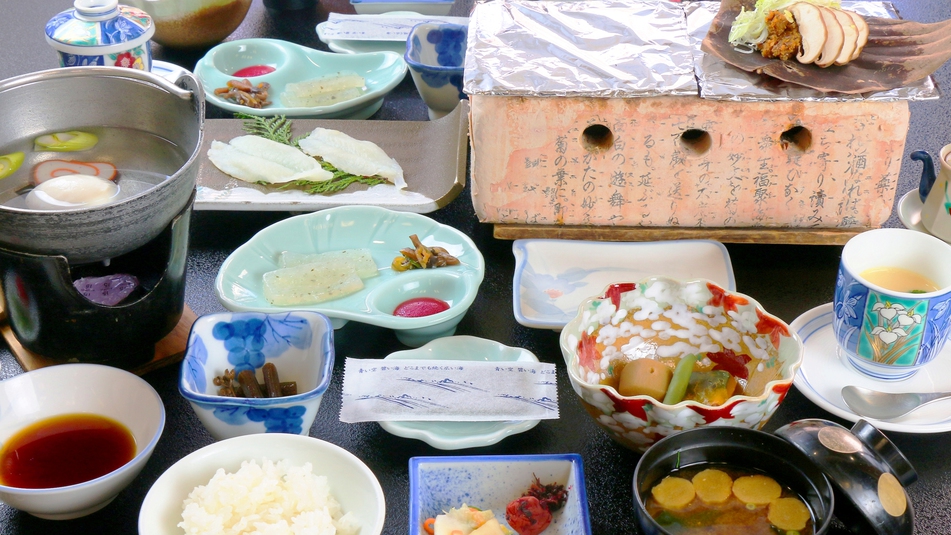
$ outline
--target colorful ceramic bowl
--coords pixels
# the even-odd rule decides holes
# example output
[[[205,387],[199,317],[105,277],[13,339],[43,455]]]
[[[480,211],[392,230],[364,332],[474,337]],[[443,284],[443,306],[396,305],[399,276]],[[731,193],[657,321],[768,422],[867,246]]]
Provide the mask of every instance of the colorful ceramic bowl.
[[[155,29],[151,18],[144,10],[119,4],[117,0],[74,0],[74,8],[61,12],[48,21],[45,28],[46,39],[49,45],[57,51],[60,67],[85,66],[111,66],[133,68],[149,72],[152,63],[150,41]]]
[[[138,535],[181,535],[185,531],[177,526],[182,520],[182,503],[195,487],[207,484],[220,468],[231,474],[236,472],[244,461],[256,460],[260,464],[264,458],[276,462],[284,459],[292,466],[302,466],[306,463],[312,464],[312,474],[326,477],[330,492],[338,502],[345,513],[352,513],[360,524],[360,535],[378,535],[382,533],[386,512],[384,495],[380,483],[369,467],[357,457],[339,446],[312,437],[284,434],[258,434],[237,437],[217,442],[191,453],[174,464],[157,479],[143,500],[138,519]]]
[[[346,55],[324,52],[281,40],[260,38],[229,41],[212,48],[196,65],[195,72],[203,84],[207,101],[224,110],[262,116],[284,115],[288,117],[329,119],[334,118],[367,119],[381,108],[385,96],[405,78],[407,67],[405,61],[396,53],[387,51]],[[353,74],[364,77],[366,89],[361,95],[329,105],[306,107],[293,107],[284,103],[281,96],[288,84],[338,75]],[[216,89],[226,87],[228,81],[239,79],[234,74],[242,69],[254,66],[265,66],[275,69],[269,73],[246,78],[254,85],[266,83],[270,86],[268,97],[271,104],[260,109],[238,104],[214,93]]]
[[[406,51],[404,58],[408,65],[418,91],[428,108],[429,119],[433,120],[444,116],[453,110],[460,101],[468,98],[462,90],[465,54],[467,45],[468,26],[448,23],[422,23],[414,26],[407,40]]]
[[[506,421],[476,421],[472,422],[450,421],[379,421],[380,426],[389,433],[402,437],[419,439],[436,448],[446,450],[490,446],[509,436],[530,430],[538,424],[540,420],[510,420]],[[441,361],[450,360],[501,362],[538,362],[538,358],[528,350],[506,346],[497,342],[472,336],[452,336],[436,339],[417,349],[392,353],[385,359],[408,359]]]
[[[783,321],[769,314],[753,298],[729,291],[708,280],[698,279],[684,282],[655,276],[636,283],[610,284],[601,295],[587,299],[580,305],[576,317],[561,331],[560,344],[571,383],[588,413],[619,443],[641,453],[659,439],[683,430],[710,425],[761,428],[785,398],[802,360],[803,345],[797,334]],[[616,390],[623,365],[638,358],[676,358],[698,353],[706,367],[729,371],[739,382],[745,394],[733,395],[717,406],[706,405],[694,400],[686,400],[670,405],[646,395],[623,396]]]
[[[333,331],[329,319],[321,314],[309,311],[294,311],[273,314],[253,313],[220,313],[201,316],[192,327],[180,373],[179,390],[188,401],[206,429],[218,440],[253,433],[286,433],[307,435],[314,421],[323,396],[330,383],[334,361]],[[219,395],[219,386],[215,385],[215,378],[225,375],[225,370],[233,370],[236,374],[243,370],[253,370],[259,383],[264,383],[262,368],[267,362],[274,363],[281,381],[296,381],[298,394],[283,397],[269,398],[230,397]]]
[[[567,492],[567,500],[564,506],[553,513],[551,523],[544,531],[544,535],[590,535],[591,531],[582,460],[578,454],[551,454],[547,455],[513,455],[414,457],[409,460],[410,494],[409,535],[425,534],[422,528],[423,522],[453,508],[460,508],[463,504],[480,509],[490,509],[503,526],[509,526],[506,522],[506,506],[513,500],[522,496],[536,478],[543,484],[561,484]]]
[[[69,363],[44,368],[21,374],[0,382],[0,444],[6,444],[13,434],[38,421],[62,415],[80,413],[100,415],[122,424],[135,437],[136,455],[121,467],[96,479],[73,485],[42,489],[19,488],[0,485],[0,500],[7,505],[44,519],[63,520],[86,516],[107,506],[144,468],[162,434],[165,423],[165,410],[161,397],[147,382],[133,374],[114,367],[94,364]]]
[[[286,219],[265,228],[233,252],[222,265],[215,282],[215,291],[222,304],[230,310],[274,313],[292,310],[310,310],[320,312],[330,317],[336,329],[351,320],[393,329],[399,341],[411,347],[419,347],[434,339],[454,334],[456,327],[474,301],[485,274],[485,261],[472,240],[464,233],[419,214],[399,212],[373,206],[342,206]],[[364,280],[364,288],[349,295],[315,304],[290,307],[275,306],[266,299],[263,289],[263,274],[278,269],[281,252],[312,254],[348,249],[368,249],[380,275]],[[459,265],[399,272],[392,270],[391,264],[402,248],[412,247],[410,236],[415,234],[426,246],[441,246],[460,261]],[[440,299],[450,305],[448,310],[424,317],[402,317],[392,314],[397,306],[407,300],[424,297]]]

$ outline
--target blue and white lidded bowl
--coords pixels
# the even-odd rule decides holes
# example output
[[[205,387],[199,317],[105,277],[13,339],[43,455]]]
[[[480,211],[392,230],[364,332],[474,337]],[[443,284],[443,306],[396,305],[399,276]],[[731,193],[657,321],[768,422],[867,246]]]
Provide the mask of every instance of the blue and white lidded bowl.
[[[120,6],[117,0],[74,0],[74,8],[61,12],[48,21],[45,28],[46,40],[58,52],[60,67],[83,66],[115,66],[150,71],[152,62],[150,46],[150,40],[155,31],[152,19],[145,11],[125,5]]]

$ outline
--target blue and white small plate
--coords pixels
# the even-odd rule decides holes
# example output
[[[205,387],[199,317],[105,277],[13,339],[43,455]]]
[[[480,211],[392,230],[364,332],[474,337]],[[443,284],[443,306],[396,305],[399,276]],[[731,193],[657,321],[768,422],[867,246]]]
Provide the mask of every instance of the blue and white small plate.
[[[561,330],[576,315],[578,307],[586,298],[599,294],[608,284],[620,281],[637,281],[653,276],[662,276],[680,280],[708,279],[731,291],[736,290],[734,275],[728,251],[721,243],[710,240],[685,240],[650,242],[607,242],[564,240],[516,240],[513,244],[513,251],[516,261],[513,289],[513,304],[515,319],[522,325],[534,328]]]
[[[285,41],[273,39],[245,39],[226,42],[212,48],[196,65],[195,74],[202,81],[207,101],[224,110],[260,116],[272,116],[283,115],[289,117],[330,119],[334,118],[367,119],[379,110],[386,95],[402,81],[407,71],[407,65],[399,54],[389,51],[344,55],[320,51]],[[365,79],[366,92],[358,97],[327,106],[305,107],[288,107],[283,104],[280,96],[287,84],[335,75],[337,74],[357,74]],[[215,94],[215,89],[227,87],[227,82],[237,78],[232,74],[243,68],[257,65],[265,65],[275,68],[272,73],[247,78],[254,86],[266,81],[270,85],[269,98],[271,104],[262,108],[254,108],[238,104]]]
[[[379,421],[380,426],[388,432],[401,437],[419,439],[438,449],[447,450],[488,446],[496,443],[509,436],[530,430],[538,424],[540,420],[510,420],[508,421],[478,421],[470,422],[438,421],[434,422],[412,421]],[[528,350],[506,346],[497,342],[472,336],[452,336],[436,339],[417,349],[392,353],[385,359],[450,360],[460,360],[497,362],[538,362],[538,358]]]
[[[432,457],[412,457],[409,462],[410,490],[409,535],[423,534],[422,522],[464,504],[483,510],[491,509],[498,520],[504,525],[507,504],[525,493],[536,477],[544,484],[559,483],[567,489],[567,501],[564,507],[554,512],[551,524],[544,530],[544,535],[590,535],[591,531],[582,460],[578,454],[552,454],[548,455],[450,456]]]

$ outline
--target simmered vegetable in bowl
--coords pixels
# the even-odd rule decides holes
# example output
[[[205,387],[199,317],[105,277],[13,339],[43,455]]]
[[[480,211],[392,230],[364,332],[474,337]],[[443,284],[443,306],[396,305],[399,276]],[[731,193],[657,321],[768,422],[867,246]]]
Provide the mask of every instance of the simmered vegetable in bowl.
[[[700,280],[684,282],[658,277],[635,283],[610,284],[602,295],[585,300],[576,316],[562,332],[561,346],[571,381],[588,413],[620,443],[642,452],[654,442],[677,431],[710,424],[757,428],[765,424],[786,394],[802,358],[802,343],[783,321],[769,314],[753,298],[723,289],[712,281]]]

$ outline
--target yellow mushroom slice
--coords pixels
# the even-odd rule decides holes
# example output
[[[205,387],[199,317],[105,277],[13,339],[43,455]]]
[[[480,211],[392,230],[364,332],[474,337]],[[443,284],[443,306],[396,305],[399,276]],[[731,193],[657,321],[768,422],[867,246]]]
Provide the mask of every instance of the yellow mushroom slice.
[[[746,504],[759,505],[765,505],[780,497],[782,493],[782,489],[778,483],[773,479],[767,476],[758,474],[738,478],[734,481],[732,489],[733,494],[742,502]]]
[[[847,12],[840,10],[832,9],[843,31],[843,45],[835,61],[835,65],[844,65],[851,61],[851,57],[857,46],[858,42],[858,29],[851,17]]]
[[[834,64],[843,46],[844,38],[844,32],[833,10],[826,7],[819,7],[819,8],[827,34],[820,54],[814,64],[824,68]]]
[[[695,475],[692,479],[693,486],[698,497],[704,502],[710,504],[717,504],[725,502],[732,494],[733,481],[730,475],[720,470],[714,469],[705,469]]]
[[[852,54],[850,60],[854,60],[857,59],[862,50],[867,43],[869,35],[869,27],[868,25],[862,16],[854,12],[846,11],[846,12],[853,20],[857,29],[858,35],[856,48]]]
[[[668,476],[652,488],[651,493],[660,506],[666,509],[680,509],[686,506],[692,502],[695,496],[695,490],[693,484],[688,480],[680,477]]]
[[[802,501],[795,497],[787,497],[785,498],[779,498],[770,502],[767,517],[770,523],[777,528],[784,531],[800,531],[805,528],[811,516],[810,511]]]
[[[815,5],[799,1],[788,8],[795,19],[801,35],[801,49],[797,56],[797,60],[801,63],[807,64],[814,63],[819,57],[822,52],[827,36],[827,32],[820,9]]]

